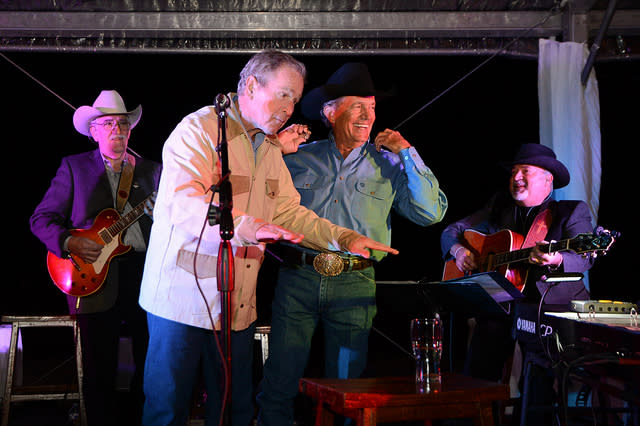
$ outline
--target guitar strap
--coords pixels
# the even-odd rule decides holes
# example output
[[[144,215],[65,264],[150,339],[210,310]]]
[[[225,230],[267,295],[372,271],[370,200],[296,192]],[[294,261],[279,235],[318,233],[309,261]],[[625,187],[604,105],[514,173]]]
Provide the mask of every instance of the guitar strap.
[[[536,242],[543,241],[545,238],[552,220],[552,214],[550,209],[546,208],[538,213],[531,226],[528,232],[522,245],[522,248],[527,248],[535,246]]]
[[[533,222],[526,236],[521,248],[535,247],[536,242],[545,240],[545,238],[552,219],[551,209],[547,208],[538,213]],[[530,268],[526,268],[524,275],[521,279],[522,287],[520,290],[524,295],[526,291],[532,290],[526,284]]]
[[[133,179],[135,164],[135,159],[132,154],[126,153],[125,161],[122,162],[122,167],[116,199],[116,208],[119,213],[122,213],[130,194],[130,190]]]

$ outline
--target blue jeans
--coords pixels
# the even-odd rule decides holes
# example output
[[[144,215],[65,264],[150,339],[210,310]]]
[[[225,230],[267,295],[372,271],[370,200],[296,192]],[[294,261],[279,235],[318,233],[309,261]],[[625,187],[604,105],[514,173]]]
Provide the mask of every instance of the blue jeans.
[[[184,426],[188,422],[193,394],[202,370],[207,394],[205,409],[206,425],[218,425],[222,408],[224,375],[220,356],[212,331],[168,320],[151,314],[147,314],[150,338],[144,372],[144,387],[145,399],[143,415],[143,426],[168,425]],[[231,340],[231,353],[232,375],[231,418],[233,425],[246,426],[250,424],[254,415],[252,384],[253,343],[255,328],[255,322],[248,329],[240,331],[232,331]],[[217,332],[221,345],[224,345],[224,333]]]
[[[298,392],[298,383],[304,372],[308,359],[312,337],[318,322],[322,321],[324,332],[324,344],[325,376],[333,378],[347,378],[358,377],[366,367],[369,334],[376,311],[374,268],[370,267],[360,271],[345,272],[335,277],[326,277],[319,274],[310,266],[282,266],[280,271],[272,305],[272,321],[269,342],[269,356],[266,362],[257,400],[260,409],[259,425],[278,426],[292,425],[294,418],[294,400]]]

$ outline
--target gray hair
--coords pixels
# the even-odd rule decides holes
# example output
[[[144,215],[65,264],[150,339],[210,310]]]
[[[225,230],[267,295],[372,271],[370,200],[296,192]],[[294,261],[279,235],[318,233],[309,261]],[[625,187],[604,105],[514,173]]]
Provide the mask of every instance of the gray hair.
[[[320,109],[320,116],[323,123],[326,127],[330,128],[332,127],[330,122],[324,113],[325,107],[329,107],[336,108],[342,101],[344,97],[340,97],[328,101],[322,104],[322,105]]]
[[[252,56],[240,73],[240,77],[237,88],[237,92],[240,96],[244,92],[246,85],[246,81],[249,76],[253,75],[261,86],[265,85],[272,72],[283,66],[290,66],[300,74],[305,81],[306,77],[306,69],[304,64],[286,53],[272,49],[267,49]]]

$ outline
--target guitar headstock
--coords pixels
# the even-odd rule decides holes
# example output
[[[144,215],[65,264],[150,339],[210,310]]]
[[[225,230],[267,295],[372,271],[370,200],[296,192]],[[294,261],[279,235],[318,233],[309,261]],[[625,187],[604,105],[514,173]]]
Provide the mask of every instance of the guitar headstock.
[[[589,254],[592,256],[605,255],[614,242],[620,235],[620,233],[616,231],[611,231],[598,226],[593,233],[589,234],[586,233],[578,235],[570,240],[569,247],[571,250],[579,254]]]

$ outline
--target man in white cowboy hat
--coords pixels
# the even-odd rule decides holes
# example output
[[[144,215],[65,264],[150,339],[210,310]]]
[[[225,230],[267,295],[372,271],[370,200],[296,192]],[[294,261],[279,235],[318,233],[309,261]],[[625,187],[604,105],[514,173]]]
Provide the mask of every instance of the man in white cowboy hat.
[[[456,268],[465,273],[478,272],[479,260],[464,236],[465,230],[473,230],[490,237],[498,231],[509,230],[522,237],[521,246],[532,248],[528,258],[523,264],[523,280],[515,280],[525,297],[514,309],[518,310],[531,303],[535,311],[543,295],[545,304],[567,307],[571,300],[585,300],[589,298],[589,294],[582,280],[562,283],[556,286],[544,281],[542,277],[551,273],[584,273],[593,266],[593,257],[580,254],[571,251],[553,252],[542,251],[535,243],[565,240],[593,232],[592,218],[587,203],[576,200],[553,200],[552,195],[553,188],[561,188],[569,184],[570,174],[551,149],[543,145],[535,143],[526,143],[521,145],[513,159],[504,165],[510,173],[508,184],[503,190],[497,192],[481,209],[466,217],[447,226],[441,236],[441,246],[444,260],[454,260]],[[476,315],[469,351],[465,360],[464,372],[470,376],[495,381],[502,381],[505,363],[513,353],[515,342],[512,335],[513,316]],[[551,406],[552,386],[545,386],[545,391],[536,393],[545,397],[544,405]],[[522,345],[525,356],[538,350],[536,338],[534,346]],[[509,247],[497,248],[488,240],[487,244],[498,252],[509,251]],[[552,424],[550,417],[541,423],[526,421],[532,424]],[[552,375],[543,372],[537,377],[550,379]]]
[[[58,287],[67,294],[70,312],[77,315],[81,331],[84,367],[84,386],[88,420],[91,425],[139,424],[142,404],[142,371],[148,338],[145,314],[137,302],[144,261],[152,220],[149,215],[142,214],[123,232],[121,243],[116,237],[111,244],[96,237],[98,229],[112,224],[116,219],[106,221],[100,214],[106,209],[114,209],[121,215],[131,212],[132,206],[145,205],[149,208],[160,179],[161,167],[159,163],[133,156],[127,150],[131,130],[138,124],[142,111],[141,106],[128,112],[120,95],[114,90],[103,90],[91,106],[81,106],[74,112],[73,123],[78,132],[93,139],[98,145],[98,149],[62,158],[61,164],[48,190],[30,218],[31,230],[45,245],[53,259],[71,259],[50,264],[50,271]],[[134,360],[136,368],[130,387],[131,412],[117,406],[116,382],[118,359],[118,344],[123,322],[132,338]],[[90,287],[57,282],[51,265],[70,266],[78,265],[97,274],[90,278],[99,284],[99,274],[107,273],[102,284]],[[116,256],[126,246],[131,246],[129,252]],[[89,233],[74,232],[86,228]],[[117,418],[117,413],[129,418]]]
[[[257,319],[256,290],[258,272],[264,257],[265,242],[282,240],[306,244],[321,250],[345,250],[367,257],[370,249],[398,253],[394,249],[350,230],[333,224],[300,205],[299,198],[282,158],[278,133],[291,116],[302,93],[306,71],[304,65],[289,55],[275,50],[266,50],[252,56],[241,72],[237,92],[219,96],[228,100],[226,135],[230,177],[233,187],[233,237],[230,241],[234,258],[234,287],[230,295],[231,355],[231,389],[225,389],[223,365],[213,330],[221,330],[223,322],[222,296],[217,278],[217,259],[222,240],[219,222],[212,226],[207,225],[210,203],[219,204],[211,189],[221,180],[223,170],[217,149],[219,139],[219,114],[216,109],[223,109],[224,100],[217,106],[206,106],[186,116],[176,127],[163,146],[163,173],[154,210],[154,221],[141,291],[140,304],[148,313],[150,340],[145,369],[145,390],[144,425],[183,425],[188,421],[192,395],[201,371],[205,381],[207,393],[205,410],[208,424],[216,424],[222,413],[225,391],[230,391],[231,406],[224,407],[235,425],[249,425],[253,416],[252,367],[254,333]],[[216,333],[221,340],[226,333]]]
[[[447,200],[431,170],[425,165],[415,149],[399,132],[387,129],[370,139],[376,116],[376,102],[388,95],[375,89],[366,65],[361,63],[346,63],[335,72],[324,85],[310,91],[302,100],[302,111],[307,118],[324,121],[330,129],[329,138],[300,146],[297,152],[284,156],[303,205],[332,222],[355,230],[375,240],[389,244],[391,240],[391,209],[420,226],[435,224],[442,219],[447,208]],[[385,253],[374,252],[369,260],[343,254],[333,259],[338,269],[318,268],[318,250],[282,244],[277,252],[284,262],[280,267],[272,308],[269,358],[266,363],[258,397],[260,424],[278,426],[294,424],[294,400],[298,392],[298,382],[305,370],[313,335],[318,323],[322,321],[325,347],[325,375],[335,378],[359,377],[366,365],[369,335],[376,312],[374,263],[383,259]]]

